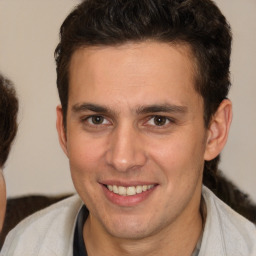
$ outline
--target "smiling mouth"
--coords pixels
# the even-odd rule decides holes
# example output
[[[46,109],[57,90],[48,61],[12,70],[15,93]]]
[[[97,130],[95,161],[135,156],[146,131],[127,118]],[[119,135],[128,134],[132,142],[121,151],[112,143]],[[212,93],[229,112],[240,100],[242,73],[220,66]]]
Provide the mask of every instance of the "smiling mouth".
[[[112,192],[119,195],[124,196],[133,196],[137,194],[140,194],[149,190],[155,187],[155,185],[143,185],[131,186],[127,187],[114,185],[106,185],[107,189]]]

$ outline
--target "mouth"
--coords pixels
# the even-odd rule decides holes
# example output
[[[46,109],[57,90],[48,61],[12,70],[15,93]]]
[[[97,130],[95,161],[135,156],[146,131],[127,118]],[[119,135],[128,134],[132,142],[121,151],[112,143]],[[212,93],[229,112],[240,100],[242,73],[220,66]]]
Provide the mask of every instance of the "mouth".
[[[130,186],[124,187],[126,186],[110,185],[105,185],[105,186],[109,191],[121,196],[134,196],[138,194],[143,194],[141,193],[146,192],[153,189],[156,186],[152,184],[149,185],[144,185]]]
[[[148,183],[143,183],[131,182],[130,184],[126,182],[119,182],[121,181],[116,182],[114,181],[110,182],[111,181],[107,182],[101,183],[103,190],[104,193],[106,197],[109,201],[115,205],[117,205],[123,207],[133,207],[138,205],[145,201],[145,202],[155,194],[154,192],[158,186],[160,184]]]

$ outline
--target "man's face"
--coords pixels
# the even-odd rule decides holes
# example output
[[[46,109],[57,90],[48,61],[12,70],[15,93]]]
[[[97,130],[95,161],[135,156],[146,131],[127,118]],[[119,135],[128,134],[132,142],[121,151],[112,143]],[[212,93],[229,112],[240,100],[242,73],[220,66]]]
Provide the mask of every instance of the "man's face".
[[[1,232],[4,221],[6,206],[6,188],[4,179],[1,168],[0,171],[0,232]]]
[[[198,217],[201,193],[202,177],[207,131],[204,126],[203,113],[203,98],[194,90],[194,66],[189,47],[180,45],[170,45],[165,43],[149,42],[135,44],[131,43],[116,47],[95,47],[79,49],[73,54],[70,65],[69,98],[67,116],[66,136],[62,145],[69,159],[72,177],[76,190],[90,211],[89,221],[105,232],[115,237],[128,238],[143,238],[159,232],[177,227],[179,223],[184,226],[189,225]],[[60,123],[62,118],[60,110],[57,118]]]

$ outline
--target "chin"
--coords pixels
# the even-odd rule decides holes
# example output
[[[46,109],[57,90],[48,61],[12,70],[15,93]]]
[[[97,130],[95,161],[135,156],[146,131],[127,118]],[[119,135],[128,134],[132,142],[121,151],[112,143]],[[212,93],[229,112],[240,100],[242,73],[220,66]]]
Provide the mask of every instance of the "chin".
[[[115,230],[110,230],[110,235],[119,239],[130,240],[140,240],[145,238],[149,236],[150,236],[150,232],[147,231],[149,230],[143,229],[135,229],[121,228],[123,229]]]
[[[145,221],[145,217],[144,219],[139,218],[139,219],[130,218],[128,217],[123,217],[125,218],[121,218],[118,220],[113,221],[107,225],[105,225],[105,227],[108,233],[112,236],[121,239],[135,240],[142,239],[151,235],[152,235],[152,222],[149,226],[149,222]],[[150,225],[150,229],[149,231],[149,227]]]

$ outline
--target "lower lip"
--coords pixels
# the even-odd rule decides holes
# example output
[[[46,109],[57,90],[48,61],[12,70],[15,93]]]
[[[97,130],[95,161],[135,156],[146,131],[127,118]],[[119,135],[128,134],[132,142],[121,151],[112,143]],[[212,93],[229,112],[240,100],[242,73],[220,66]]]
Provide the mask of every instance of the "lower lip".
[[[113,192],[112,192],[104,185],[102,185],[104,193],[109,201],[119,206],[128,207],[135,206],[144,201],[155,191],[156,187],[156,186],[146,191],[139,194],[134,195],[130,196],[122,196]]]

